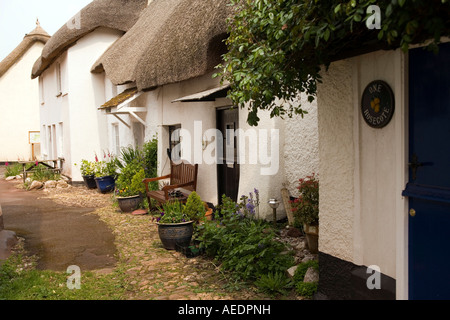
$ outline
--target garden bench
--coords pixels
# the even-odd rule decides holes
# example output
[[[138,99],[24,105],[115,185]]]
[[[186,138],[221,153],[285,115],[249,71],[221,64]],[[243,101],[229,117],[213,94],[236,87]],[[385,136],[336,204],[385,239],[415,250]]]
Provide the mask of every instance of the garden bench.
[[[153,178],[147,178],[143,180],[146,190],[150,211],[152,208],[151,199],[156,200],[159,205],[171,200],[176,200],[185,202],[189,194],[178,189],[183,189],[192,191],[196,191],[197,184],[198,164],[193,165],[183,161],[177,163],[171,162],[171,169],[170,174],[164,176]],[[162,187],[161,190],[149,190],[149,183],[155,181],[163,180],[166,179],[170,179],[169,184]]]

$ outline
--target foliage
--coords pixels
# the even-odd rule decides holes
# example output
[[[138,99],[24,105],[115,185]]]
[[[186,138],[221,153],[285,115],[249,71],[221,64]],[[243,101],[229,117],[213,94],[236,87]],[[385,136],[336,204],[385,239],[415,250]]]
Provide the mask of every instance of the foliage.
[[[319,219],[319,182],[316,175],[313,173],[312,175],[305,178],[299,179],[299,184],[298,189],[300,193],[298,198],[292,201],[292,210],[295,218],[301,225],[306,224],[317,224]]]
[[[292,282],[284,273],[280,272],[272,273],[270,273],[261,275],[259,279],[255,281],[255,285],[261,290],[266,293],[273,295],[280,293],[281,294],[286,294],[288,289],[292,289]]]
[[[89,176],[94,175],[96,170],[96,166],[95,162],[83,159],[81,160],[80,171],[83,176]],[[75,165],[77,165],[76,163]]]
[[[301,296],[310,298],[317,292],[318,284],[317,282],[298,282],[296,285],[296,289],[297,293]]]
[[[312,297],[317,290],[318,284],[317,282],[303,282],[305,275],[307,271],[310,267],[314,268],[317,271],[319,271],[318,261],[314,260],[309,260],[311,261],[304,262],[298,265],[293,277],[293,281],[295,285],[296,290],[299,295],[306,297]]]
[[[186,203],[183,207],[183,212],[190,220],[198,222],[199,221],[203,219],[205,215],[205,205],[198,194],[194,191],[192,192],[191,192],[187,199]]]
[[[37,164],[39,165],[35,166],[32,172],[31,176],[31,180],[44,182],[52,180],[59,180],[62,176],[58,173],[41,164]]]
[[[98,159],[97,155],[95,155],[95,177],[114,176],[118,175],[117,174],[118,165],[119,161],[115,156],[109,153],[106,155],[104,152],[104,160],[100,161]]]
[[[157,155],[158,147],[158,141],[156,137],[152,138],[154,139],[148,141],[144,144],[142,149],[144,160],[144,165],[145,173],[146,177],[156,177],[157,175],[157,159],[158,153]],[[157,187],[157,182],[155,182],[156,184],[156,189]]]
[[[176,223],[187,222],[191,220],[183,211],[183,205],[180,201],[172,200],[173,201],[168,201],[163,204],[159,206],[160,216],[155,220],[161,224],[170,223]]]
[[[22,173],[23,169],[22,165],[19,163],[9,164],[7,161],[5,164],[6,169],[5,172],[5,177],[14,176],[20,175]]]
[[[240,211],[244,216],[253,217],[256,215],[257,218],[259,215],[259,193],[258,189],[254,188],[254,193],[250,192],[249,196],[243,195],[241,196],[239,206]]]
[[[288,253],[284,254],[285,245],[274,240],[275,232],[268,222],[247,217],[239,210],[239,205],[227,197],[222,196],[222,204],[219,208],[221,216],[219,220],[207,221],[203,224],[199,225],[196,237],[200,243],[200,248],[204,249],[206,254],[222,262],[223,269],[231,270],[236,277],[246,280],[254,280],[260,278],[262,275],[271,273],[284,272],[293,264],[293,257]]]
[[[127,164],[122,169],[116,180],[115,192],[116,196],[124,197],[137,195],[141,194],[145,194],[145,185],[141,182],[145,177],[145,171],[138,159],[134,159]]]
[[[436,50],[441,37],[450,35],[450,8],[448,0],[389,0],[385,1],[367,0],[337,0],[329,1],[307,0],[285,0],[281,1],[255,0],[230,0],[236,9],[236,15],[229,20],[229,37],[226,42],[229,50],[224,56],[224,64],[217,67],[221,70],[217,73],[231,84],[231,90],[228,96],[238,106],[249,110],[247,122],[251,125],[257,125],[259,121],[258,110],[268,110],[271,116],[290,117],[295,114],[303,116],[306,112],[298,102],[292,102],[303,92],[311,103],[314,100],[317,92],[317,83],[321,81],[321,68],[329,66],[333,59],[338,59],[353,50],[365,50],[384,48],[400,48],[405,51],[412,45],[431,38],[428,48]],[[366,21],[373,13],[367,10],[370,5],[379,5],[381,12],[381,30],[369,29],[366,25]]]

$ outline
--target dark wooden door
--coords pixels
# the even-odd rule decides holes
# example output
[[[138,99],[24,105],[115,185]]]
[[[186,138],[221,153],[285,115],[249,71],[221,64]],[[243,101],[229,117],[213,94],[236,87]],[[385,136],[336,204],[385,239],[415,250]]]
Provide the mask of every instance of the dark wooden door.
[[[403,195],[408,196],[410,213],[409,223],[409,299],[450,299],[450,43],[440,45],[440,53],[436,55],[421,48],[410,50],[409,61],[409,161],[410,172],[409,182]]]
[[[223,193],[235,201],[237,201],[238,193],[240,170],[237,158],[238,160],[238,138],[235,133],[238,128],[238,108],[217,109],[217,129],[222,133],[222,137],[221,141],[217,141],[217,155],[218,193],[219,201],[220,203]]]

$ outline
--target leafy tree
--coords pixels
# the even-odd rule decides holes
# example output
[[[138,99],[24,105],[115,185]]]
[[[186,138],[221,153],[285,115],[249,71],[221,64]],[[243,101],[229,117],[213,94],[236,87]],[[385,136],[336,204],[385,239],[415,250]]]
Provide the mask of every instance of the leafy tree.
[[[224,56],[224,63],[217,67],[221,70],[216,74],[231,82],[229,97],[238,106],[250,110],[247,121],[251,126],[259,123],[258,110],[269,110],[271,117],[277,116],[282,117],[298,114],[302,116],[306,113],[302,106],[291,102],[300,92],[305,94],[311,103],[316,97],[317,83],[321,81],[321,71],[323,66],[328,67],[331,62],[342,58],[379,49],[391,49],[400,48],[406,52],[410,45],[432,39],[428,47],[436,52],[441,36],[450,36],[450,6],[448,0],[333,0],[328,1],[312,0],[230,0],[236,11],[235,16],[229,20],[229,37],[226,42],[229,50]],[[370,5],[379,5],[381,16],[381,29],[369,29],[366,25],[366,20],[374,13],[368,9]]]

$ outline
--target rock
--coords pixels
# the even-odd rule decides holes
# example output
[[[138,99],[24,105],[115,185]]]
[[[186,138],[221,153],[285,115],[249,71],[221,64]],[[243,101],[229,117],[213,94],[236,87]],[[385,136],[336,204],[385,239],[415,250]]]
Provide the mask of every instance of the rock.
[[[5,179],[7,181],[11,181],[17,178],[15,177],[17,176],[10,176]]]
[[[290,268],[287,270],[287,274],[291,279],[294,276],[295,272],[298,267],[299,266],[294,266]]]
[[[302,241],[298,243],[295,247],[296,250],[301,251],[305,249],[305,243],[306,242]]]
[[[69,186],[67,182],[64,180],[59,180],[57,183],[57,188],[67,188]]]
[[[309,267],[306,272],[304,277],[304,281],[302,282],[318,282],[319,280],[319,274],[313,267]]]
[[[287,231],[287,236],[294,237],[300,237],[302,236],[302,232],[299,229],[292,227]]]
[[[43,187],[43,183],[39,181],[33,181],[31,184],[30,188],[28,189],[31,190],[35,190],[39,189]]]
[[[22,177],[22,174],[18,175],[17,175],[14,177],[18,180],[22,179],[23,175]]]
[[[25,183],[30,184],[32,182],[31,178],[27,177],[29,178],[26,178]]]
[[[48,180],[50,181],[46,181],[44,185],[44,188],[56,188],[57,184],[57,182],[53,180]]]

